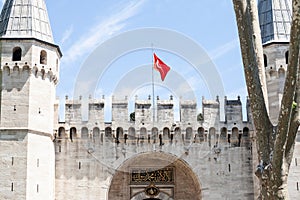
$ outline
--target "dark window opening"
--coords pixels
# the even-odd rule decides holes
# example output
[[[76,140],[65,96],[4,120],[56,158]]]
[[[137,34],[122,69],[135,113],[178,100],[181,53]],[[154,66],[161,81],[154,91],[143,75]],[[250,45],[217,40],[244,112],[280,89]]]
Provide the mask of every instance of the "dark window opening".
[[[126,144],[127,143],[128,135],[126,133],[124,136],[124,143]]]
[[[42,50],[40,54],[40,64],[47,64],[47,52],[43,50]]]
[[[76,136],[77,132],[75,127],[74,127],[70,129],[70,139],[72,143],[73,141],[73,137],[74,139],[77,135]]]
[[[288,50],[285,54],[286,65],[287,64],[288,64],[289,55],[289,51]]]
[[[268,63],[267,61],[267,57],[264,53],[263,58],[264,56],[264,67],[267,67]]]
[[[13,50],[12,62],[13,61],[21,61],[22,53],[22,49],[19,47],[15,47]]]

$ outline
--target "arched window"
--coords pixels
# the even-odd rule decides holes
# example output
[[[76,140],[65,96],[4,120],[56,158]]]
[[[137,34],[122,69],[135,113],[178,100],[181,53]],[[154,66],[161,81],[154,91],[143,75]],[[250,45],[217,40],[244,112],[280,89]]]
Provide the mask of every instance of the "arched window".
[[[190,127],[186,129],[186,133],[185,138],[188,142],[189,141],[191,140],[193,135],[193,132],[192,127],[191,129]]]
[[[47,64],[47,52],[43,50],[42,50],[40,54],[40,64]]]
[[[139,139],[140,137],[140,142],[143,143],[144,143],[144,140],[147,139],[147,129],[143,127],[140,129],[140,135]]]
[[[221,128],[220,141],[220,143],[226,143],[227,141],[226,142],[227,134],[227,129],[228,128],[225,127]]]
[[[128,129],[128,138],[130,141],[134,141],[136,138],[135,133],[135,131],[136,133],[135,128],[131,127]]]
[[[153,141],[153,143],[156,143],[158,136],[158,128],[157,127],[153,127],[151,131],[152,135],[151,134]]]
[[[110,127],[106,127],[108,128],[105,128],[105,137],[110,138],[112,138],[112,129]]]
[[[213,127],[209,129],[209,139],[208,137],[209,146],[214,145],[212,146],[217,145],[216,131],[217,130]]]
[[[6,75],[10,75],[10,68],[8,66],[4,66],[3,69],[4,74]]]
[[[281,67],[278,71],[278,77],[281,78],[285,78],[285,70],[282,68]]]
[[[63,138],[65,135],[65,128],[61,127],[58,129],[58,136],[59,138]]]
[[[100,136],[100,129],[97,127],[96,126],[93,130],[93,137],[95,138],[99,138]]]
[[[286,65],[287,63],[288,65],[289,52],[288,50],[285,54]]]
[[[266,54],[263,55],[264,59],[264,67],[267,67],[268,63]]]
[[[167,140],[171,138],[170,133],[170,132],[169,128],[165,127],[163,130],[163,140]]]
[[[87,139],[89,136],[88,129],[85,127],[84,126],[81,130],[81,138],[83,139]]]
[[[70,139],[72,142],[74,138],[75,139],[77,136],[77,131],[75,127],[72,127],[70,130]]]
[[[14,49],[13,47],[13,52],[12,61],[21,61],[22,53],[22,49],[19,47],[15,47]]]
[[[206,141],[205,140],[204,132],[205,132],[203,127],[199,127],[198,130],[198,135],[200,142]]]
[[[233,146],[239,146],[240,142],[240,140],[239,131],[237,127],[233,127],[232,129],[231,142]]]
[[[243,130],[243,137],[249,137],[249,128],[247,127],[246,126]]]
[[[113,140],[112,130],[111,127],[106,127],[105,130],[105,142],[112,142]]]
[[[178,127],[176,127],[174,131],[174,138],[175,142],[177,142],[181,141],[181,129]]]
[[[116,129],[116,143],[120,143],[121,141],[121,139],[122,141],[124,136],[123,133],[123,128],[119,127]]]

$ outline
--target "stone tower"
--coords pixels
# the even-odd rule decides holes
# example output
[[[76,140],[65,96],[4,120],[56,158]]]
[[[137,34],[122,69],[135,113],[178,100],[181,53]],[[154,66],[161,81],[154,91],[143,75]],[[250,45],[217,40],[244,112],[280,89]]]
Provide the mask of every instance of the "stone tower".
[[[284,87],[285,73],[287,68],[288,60],[288,51],[289,47],[290,33],[292,13],[292,0],[259,0],[258,3],[259,18],[261,31],[261,35],[263,44],[264,58],[264,64],[266,71],[266,76],[268,95],[270,118],[273,123],[277,124],[277,120]]]
[[[53,142],[54,136],[53,132],[54,118],[55,89],[58,82],[59,70],[59,62],[61,55],[59,47],[54,44],[46,6],[44,0],[6,0],[0,18],[0,46],[1,74],[0,79],[1,83],[0,130],[0,199],[49,199],[53,200],[55,195],[55,155]]]

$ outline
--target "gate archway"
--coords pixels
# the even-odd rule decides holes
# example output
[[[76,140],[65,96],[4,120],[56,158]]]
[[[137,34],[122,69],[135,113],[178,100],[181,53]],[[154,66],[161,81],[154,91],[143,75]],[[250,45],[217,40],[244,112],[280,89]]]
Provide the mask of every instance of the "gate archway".
[[[201,200],[201,187],[197,176],[189,165],[183,160],[171,154],[162,152],[148,152],[139,154],[128,159],[120,166],[114,174],[109,187],[108,196],[108,200],[115,200],[113,199],[125,200],[163,199],[163,200],[167,199],[171,200],[175,199],[196,200]],[[154,190],[157,190],[156,193],[147,193],[147,189],[151,188],[152,186]]]

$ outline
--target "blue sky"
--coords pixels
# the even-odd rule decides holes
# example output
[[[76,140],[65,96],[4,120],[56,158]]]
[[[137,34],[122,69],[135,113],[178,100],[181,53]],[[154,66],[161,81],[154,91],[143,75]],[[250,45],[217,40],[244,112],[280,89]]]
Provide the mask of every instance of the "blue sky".
[[[232,4],[230,0],[149,0],[90,0],[86,1],[76,0],[64,0],[54,1],[46,0],[48,12],[52,27],[55,43],[59,45],[64,55],[61,61],[60,81],[57,90],[57,94],[63,102],[65,95],[73,96],[77,78],[84,66],[84,62],[93,51],[104,42],[117,36],[127,31],[152,27],[170,30],[185,36],[198,43],[209,56],[214,64],[221,78],[225,92],[228,98],[236,99],[239,94],[244,101],[246,94],[245,84],[234,13]],[[152,50],[144,48],[120,56],[112,62],[105,72],[103,78],[99,78],[97,88],[92,95],[98,97],[105,95],[109,105],[109,98],[115,91],[123,77],[143,66],[151,66]],[[165,80],[176,82],[175,77],[182,77],[192,89],[199,103],[201,103],[201,97],[205,95],[205,99],[216,99],[210,95],[205,79],[215,77],[202,77],[193,71],[193,67],[186,60],[170,51],[155,49],[155,43],[153,48],[160,58],[168,64],[176,74],[172,79],[170,72]],[[140,99],[144,99],[152,93],[149,85],[140,83],[134,87],[129,89],[128,95],[131,100],[137,93]],[[159,82],[158,74],[155,74],[155,78],[159,83],[155,88],[155,96],[159,94],[163,100],[173,93],[171,88],[163,82]],[[130,83],[135,82],[134,78],[130,77]],[[135,77],[147,76],[139,74]],[[173,94],[178,101],[179,96]],[[183,95],[186,88],[182,88]],[[105,120],[110,120],[108,115]]]

